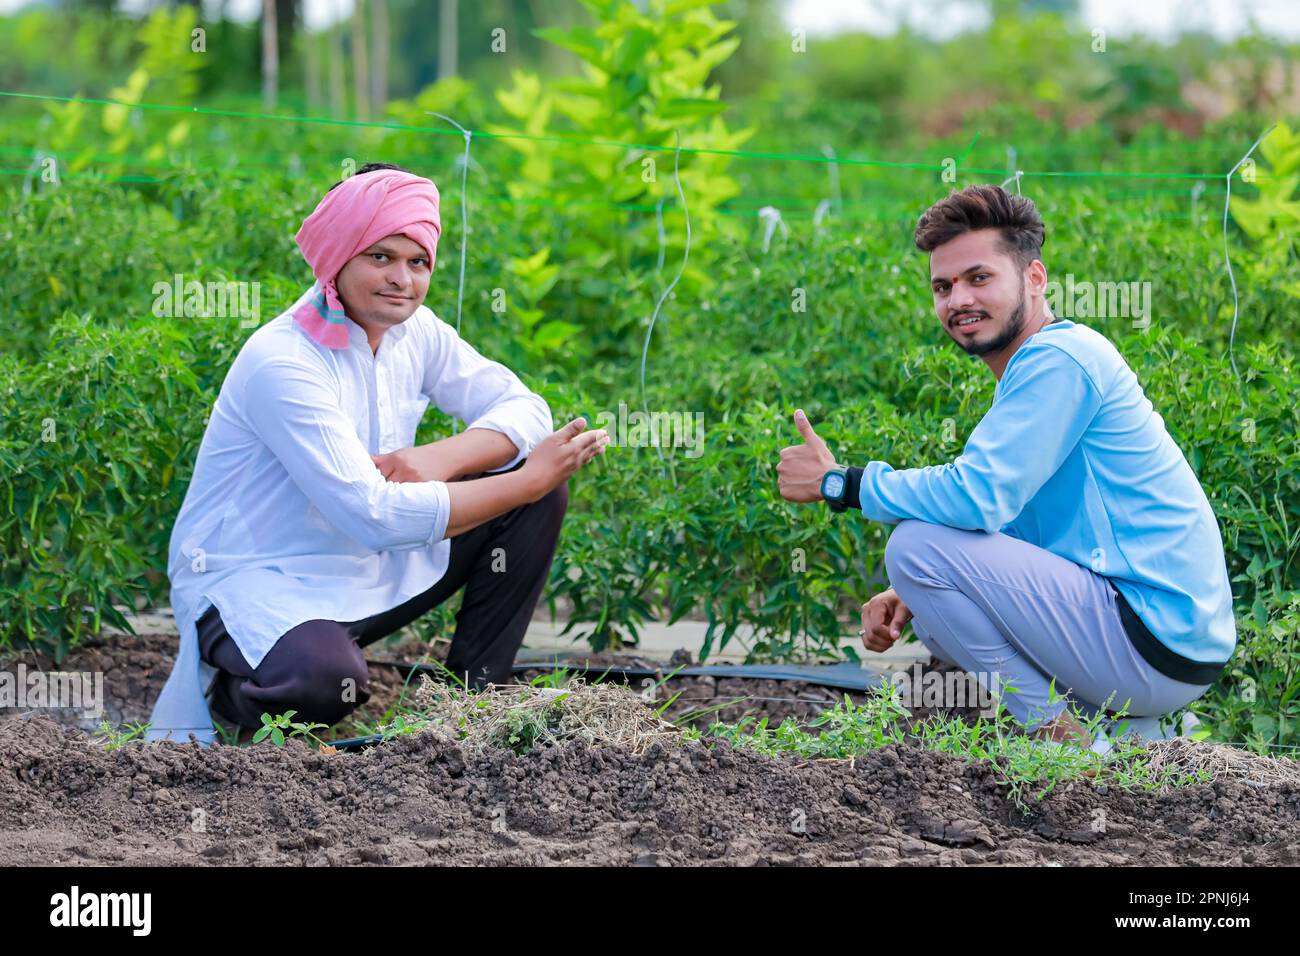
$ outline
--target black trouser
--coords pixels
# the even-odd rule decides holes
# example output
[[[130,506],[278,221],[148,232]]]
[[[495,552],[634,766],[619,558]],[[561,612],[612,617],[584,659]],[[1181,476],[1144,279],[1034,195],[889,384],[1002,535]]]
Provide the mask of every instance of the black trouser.
[[[248,727],[260,727],[260,715],[296,710],[295,720],[335,724],[369,699],[367,669],[361,648],[401,629],[466,587],[446,665],[448,669],[475,690],[489,683],[506,683],[550,569],[568,499],[567,482],[534,503],[523,505],[452,539],[448,571],[432,587],[395,608],[358,621],[310,620],[284,633],[256,668],[251,668],[226,630],[216,607],[210,608],[197,623],[201,657],[219,670],[211,704],[218,716]]]

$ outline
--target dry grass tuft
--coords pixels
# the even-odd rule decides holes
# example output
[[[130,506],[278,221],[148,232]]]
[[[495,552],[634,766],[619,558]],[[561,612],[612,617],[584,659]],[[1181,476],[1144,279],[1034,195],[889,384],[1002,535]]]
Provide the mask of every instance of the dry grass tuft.
[[[1267,757],[1226,745],[1195,741],[1185,738],[1152,741],[1146,747],[1151,770],[1160,773],[1167,770],[1172,775],[1194,775],[1201,771],[1207,772],[1210,779],[1235,779],[1256,787],[1289,784],[1300,786],[1300,763],[1290,760]]]
[[[522,685],[493,685],[472,694],[457,685],[438,683],[426,677],[414,693],[415,710],[423,720],[452,732],[467,755],[479,753],[488,748],[506,748],[522,753],[537,747],[552,746],[578,740],[594,747],[618,746],[640,755],[656,742],[672,747],[680,742],[681,729],[661,719],[639,696],[620,685],[606,684],[589,685],[581,678],[571,679],[563,689]]]

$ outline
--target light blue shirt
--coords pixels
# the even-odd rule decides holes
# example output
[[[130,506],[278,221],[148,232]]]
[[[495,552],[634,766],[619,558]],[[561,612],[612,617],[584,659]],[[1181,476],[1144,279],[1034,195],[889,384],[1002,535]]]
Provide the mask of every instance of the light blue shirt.
[[[993,404],[974,429],[962,453],[950,464],[897,471],[881,460],[868,463],[862,477],[860,499],[865,516],[887,523],[913,518],[954,528],[1006,533],[1110,578],[1154,636],[1171,651],[1199,663],[1219,663],[1229,660],[1236,642],[1231,593],[1220,532],[1204,490],[1125,361],[1108,339],[1086,326],[1059,319],[1028,338],[1012,357],[995,390]]]

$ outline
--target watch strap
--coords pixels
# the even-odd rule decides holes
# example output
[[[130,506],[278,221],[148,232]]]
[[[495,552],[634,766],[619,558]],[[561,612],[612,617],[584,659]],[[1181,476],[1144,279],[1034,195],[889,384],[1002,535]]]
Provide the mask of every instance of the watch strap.
[[[847,467],[845,475],[845,491],[842,501],[843,505],[861,510],[860,494],[861,482],[864,471],[862,467]]]

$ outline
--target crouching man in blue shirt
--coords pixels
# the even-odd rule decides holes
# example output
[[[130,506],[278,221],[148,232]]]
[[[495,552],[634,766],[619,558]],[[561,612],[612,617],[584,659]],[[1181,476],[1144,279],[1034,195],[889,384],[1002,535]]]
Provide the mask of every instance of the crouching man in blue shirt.
[[[1125,361],[1108,339],[1086,326],[1052,317],[1045,301],[1047,274],[1040,255],[1045,228],[1032,201],[987,184],[955,192],[923,213],[915,232],[916,246],[929,254],[934,306],[944,332],[968,353],[982,358],[997,380],[992,404],[953,463],[898,471],[880,460],[860,468],[840,466],[800,410],[794,417],[805,444],[782,449],[778,471],[781,496],[796,503],[826,500],[835,511],[859,507],[868,518],[897,525],[886,544],[885,563],[891,587],[862,606],[862,635],[867,648],[881,653],[893,644],[907,622],[931,653],[1005,689],[1001,698],[1010,713],[1040,737],[1104,751],[1107,740],[1092,741],[1066,706],[1092,717],[1101,709],[1127,712],[1132,730],[1151,736],[1160,716],[1184,708],[1213,685],[1237,644],[1220,528],[1199,482]]]

